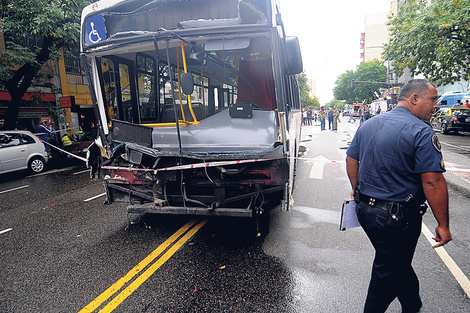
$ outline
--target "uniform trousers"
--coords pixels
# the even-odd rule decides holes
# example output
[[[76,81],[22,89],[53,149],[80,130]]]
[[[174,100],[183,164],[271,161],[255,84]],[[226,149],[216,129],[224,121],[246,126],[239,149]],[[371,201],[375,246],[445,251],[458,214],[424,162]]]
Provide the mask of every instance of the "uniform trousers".
[[[375,249],[375,257],[373,263],[371,278],[364,309],[364,313],[376,313],[385,312],[392,301],[397,297],[402,307],[403,313],[414,312],[418,312],[422,305],[419,293],[419,282],[411,264],[419,236],[421,231],[422,215],[418,209],[412,210],[404,217],[407,222],[406,227],[399,227],[388,225],[387,221],[387,212],[380,208],[370,206],[363,202],[359,202],[356,207],[357,216],[360,223]]]

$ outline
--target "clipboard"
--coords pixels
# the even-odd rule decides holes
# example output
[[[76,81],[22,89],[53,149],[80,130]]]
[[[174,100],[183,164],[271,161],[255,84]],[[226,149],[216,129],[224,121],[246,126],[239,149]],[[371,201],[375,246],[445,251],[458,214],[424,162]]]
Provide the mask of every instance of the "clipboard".
[[[356,209],[356,203],[352,200],[345,200],[342,205],[340,224],[340,231],[345,231],[345,230],[361,226],[357,218]]]

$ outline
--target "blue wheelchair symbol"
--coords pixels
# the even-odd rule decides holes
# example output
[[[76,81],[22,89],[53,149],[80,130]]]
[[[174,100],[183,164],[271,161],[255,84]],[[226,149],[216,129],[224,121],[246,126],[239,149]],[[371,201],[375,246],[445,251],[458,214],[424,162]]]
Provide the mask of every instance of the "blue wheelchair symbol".
[[[86,24],[86,28],[85,45],[93,44],[101,41],[106,40],[106,36],[104,22],[103,17],[101,14],[94,16],[87,19]]]

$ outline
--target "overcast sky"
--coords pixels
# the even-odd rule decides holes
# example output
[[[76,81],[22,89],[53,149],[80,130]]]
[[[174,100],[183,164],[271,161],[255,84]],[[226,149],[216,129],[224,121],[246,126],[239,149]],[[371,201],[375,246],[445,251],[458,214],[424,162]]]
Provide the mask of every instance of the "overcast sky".
[[[302,53],[304,69],[309,79],[315,79],[317,84],[316,95],[322,104],[326,104],[333,99],[334,82],[338,76],[347,70],[355,70],[360,61],[360,37],[365,27],[365,15],[389,11],[391,0],[280,0],[281,12],[287,35],[296,35],[300,42]]]

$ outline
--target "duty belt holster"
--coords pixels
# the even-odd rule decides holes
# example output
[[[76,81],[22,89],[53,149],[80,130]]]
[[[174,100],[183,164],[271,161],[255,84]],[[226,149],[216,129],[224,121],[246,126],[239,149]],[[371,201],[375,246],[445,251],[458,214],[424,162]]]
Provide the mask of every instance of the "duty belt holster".
[[[407,205],[407,203],[388,201],[377,199],[360,193],[357,187],[354,190],[354,198],[356,203],[362,202],[368,205],[368,206],[377,208],[383,210],[387,212],[386,216],[385,225],[389,227],[399,229],[406,230],[408,224],[408,220],[411,214],[419,214],[421,215],[425,213],[427,207],[424,203],[420,204],[416,204],[416,206]]]

